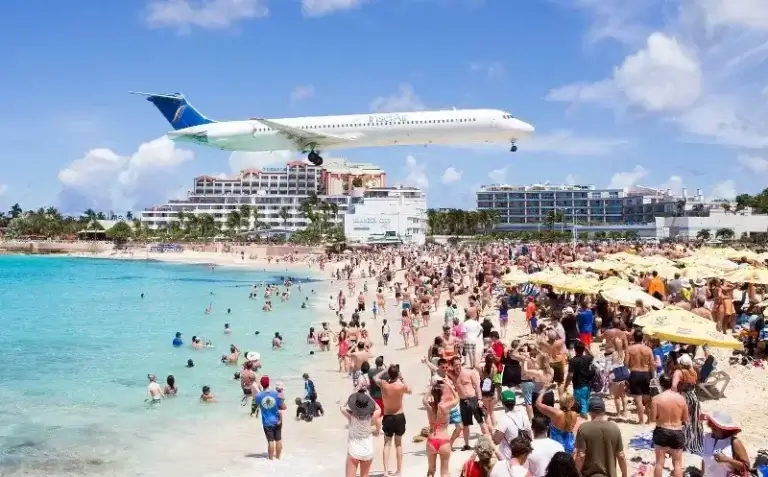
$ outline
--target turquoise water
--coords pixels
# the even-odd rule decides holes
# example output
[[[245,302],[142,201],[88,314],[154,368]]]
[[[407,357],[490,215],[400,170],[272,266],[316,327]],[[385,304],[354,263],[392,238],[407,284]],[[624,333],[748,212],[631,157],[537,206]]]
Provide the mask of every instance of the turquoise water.
[[[0,259],[0,475],[147,475],[141,466],[150,450],[158,450],[158,444],[200,434],[204,427],[242,418],[241,391],[233,379],[234,368],[220,364],[220,357],[233,342],[243,350],[260,350],[265,370],[275,379],[294,384],[300,379],[301,363],[307,359],[306,331],[312,322],[311,309],[300,309],[301,300],[322,301],[321,282],[307,283],[285,303],[273,296],[274,312],[262,312],[263,288],[256,299],[249,299],[249,284],[276,281],[290,272],[253,272],[245,270],[139,261],[7,256]],[[153,408],[144,403],[148,373],[154,373],[163,387],[167,374],[175,375],[180,395]],[[220,403],[204,406],[198,401],[202,385],[210,385]],[[212,341],[216,348],[196,351],[187,345],[194,334]],[[279,330],[286,340],[286,349],[272,352],[270,343],[274,332]],[[183,332],[186,346],[176,349],[170,345],[175,331]],[[224,322],[230,323],[232,334],[223,334]],[[186,368],[188,358],[194,359],[195,368]],[[203,314],[210,303],[212,314]]]

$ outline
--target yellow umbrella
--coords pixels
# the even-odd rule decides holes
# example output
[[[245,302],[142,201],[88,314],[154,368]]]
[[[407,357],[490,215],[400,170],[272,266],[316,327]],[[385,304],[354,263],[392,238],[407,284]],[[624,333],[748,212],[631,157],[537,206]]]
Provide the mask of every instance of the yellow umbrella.
[[[562,265],[567,268],[572,268],[585,269],[589,267],[589,263],[582,260],[578,260],[573,262]]]
[[[571,293],[593,293],[593,289],[600,281],[596,279],[582,275],[576,275],[572,276],[569,276],[567,281],[556,286],[559,290]]]
[[[754,268],[750,267],[748,268],[738,269],[733,272],[729,273],[724,276],[725,280],[736,283],[744,283],[759,284],[763,285],[768,284],[768,270],[760,268]]]
[[[664,340],[693,345],[709,345],[715,347],[740,349],[744,346],[739,340],[719,332],[714,327],[714,323],[685,310],[674,308],[670,311],[661,310],[641,316],[636,321],[636,325],[642,319],[651,324],[643,325],[643,332]]]
[[[656,308],[662,308],[666,305],[662,301],[657,299],[641,290],[629,288],[615,287],[613,288],[603,289],[601,292],[602,296],[609,302],[616,303],[626,306],[634,306],[638,300],[641,300],[644,306],[648,306]]]
[[[528,276],[528,280],[530,283],[541,284],[546,284],[550,282],[554,277],[564,275],[562,272],[553,270],[545,270],[534,273]]]
[[[618,277],[611,277],[597,282],[594,287],[590,291],[590,293],[596,293],[601,290],[613,288],[626,288],[639,290],[643,291],[641,287],[628,281]]]
[[[739,266],[725,258],[712,256],[692,256],[680,260],[680,262],[689,265],[703,266],[720,270],[734,270]]]
[[[629,268],[629,264],[620,262],[605,260],[597,260],[588,264],[590,269],[600,272],[607,272],[613,270],[618,271],[622,271]]]
[[[663,309],[656,310],[636,318],[633,324],[645,328],[662,327],[672,325],[690,325],[706,327],[716,330],[716,323],[689,311],[675,306],[669,306]]]
[[[502,282],[506,285],[512,285],[524,283],[528,283],[530,275],[527,274],[521,270],[517,269],[513,269],[511,272],[501,277]]]

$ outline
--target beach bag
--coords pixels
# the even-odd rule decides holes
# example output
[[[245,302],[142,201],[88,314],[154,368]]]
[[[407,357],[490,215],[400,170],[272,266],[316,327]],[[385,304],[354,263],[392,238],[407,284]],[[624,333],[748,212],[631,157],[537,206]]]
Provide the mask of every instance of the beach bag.
[[[628,381],[630,372],[628,366],[618,366],[611,371],[612,376],[614,382],[621,382]]]
[[[481,391],[481,392],[486,393],[492,392],[494,388],[494,384],[492,379],[489,377],[487,377],[482,380],[480,385]]]

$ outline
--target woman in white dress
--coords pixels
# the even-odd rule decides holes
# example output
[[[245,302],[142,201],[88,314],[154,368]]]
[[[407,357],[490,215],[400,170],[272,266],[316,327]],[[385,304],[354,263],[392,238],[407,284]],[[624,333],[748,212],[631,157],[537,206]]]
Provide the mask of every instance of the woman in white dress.
[[[703,436],[702,465],[703,477],[725,477],[737,475],[748,475],[748,470],[750,466],[748,454],[743,443],[738,436],[741,429],[728,414],[717,411],[710,414],[702,414],[702,421],[706,422],[711,431]]]
[[[360,477],[368,477],[374,455],[373,440],[373,435],[378,433],[380,410],[374,401],[363,389],[350,395],[345,406],[341,406],[341,412],[348,420],[348,440],[346,466],[346,477],[355,477],[359,466],[360,472]],[[371,430],[372,425],[376,426],[376,431]]]

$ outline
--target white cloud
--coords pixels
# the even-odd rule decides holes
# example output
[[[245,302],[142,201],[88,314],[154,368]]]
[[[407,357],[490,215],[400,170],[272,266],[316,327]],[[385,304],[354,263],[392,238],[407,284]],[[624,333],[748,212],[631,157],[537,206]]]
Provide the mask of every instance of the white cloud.
[[[493,170],[487,176],[492,180],[494,184],[502,184],[506,182],[507,174],[507,167]]]
[[[359,7],[369,0],[302,0],[302,12],[307,17],[318,17],[327,15],[335,12],[354,9]]]
[[[388,96],[380,96],[376,98],[371,102],[370,107],[371,111],[380,112],[418,111],[424,109],[424,104],[416,93],[411,85],[407,83],[400,84],[396,93]]]
[[[166,136],[138,146],[138,150],[130,156],[122,156],[112,150],[103,148],[91,150],[83,157],[74,161],[57,174],[62,186],[60,200],[65,210],[75,210],[83,206],[106,210],[126,210],[164,200],[169,192],[168,179],[178,166],[194,158],[193,152],[179,148]]]
[[[735,181],[731,180],[726,180],[726,181],[713,185],[713,194],[714,198],[720,198],[724,199],[733,200],[738,194]]]
[[[486,76],[490,79],[500,79],[506,77],[506,70],[502,62],[498,61],[493,61],[491,62],[475,62],[470,64],[470,70],[473,72],[482,74]]]
[[[666,190],[669,189],[671,194],[675,196],[682,196],[682,191],[685,187],[682,177],[675,175],[671,175],[662,185],[658,186],[658,189]]]
[[[628,188],[633,186],[648,175],[649,171],[638,164],[633,170],[624,172],[618,172],[612,175],[608,188],[619,189]]]
[[[237,151],[230,154],[229,163],[231,171],[235,173],[247,168],[261,169],[266,167],[283,166],[294,158],[294,152],[286,150],[278,150],[269,152],[243,152]]]
[[[702,94],[702,71],[697,57],[674,38],[656,31],[648,37],[645,48],[625,58],[623,64],[614,70],[612,78],[591,84],[572,85],[549,92],[548,99],[553,101],[584,102],[590,101],[610,103],[620,99],[650,112],[681,111],[693,106]]]
[[[581,181],[580,177],[572,174],[568,174],[565,179],[565,184],[568,185],[576,185]]]
[[[446,168],[443,174],[441,180],[443,184],[451,184],[457,182],[462,179],[463,171],[458,171],[455,167],[450,167]]]
[[[291,103],[295,103],[304,99],[308,99],[314,96],[315,90],[314,85],[302,85],[295,87],[290,96]]]
[[[740,164],[749,171],[753,173],[760,174],[765,174],[768,170],[768,159],[756,156],[743,154],[745,155],[739,155],[737,159]]]
[[[269,10],[265,4],[265,0],[152,0],[149,4],[145,20],[149,26],[173,28],[177,29],[181,32],[188,32],[193,26],[205,29],[224,29],[240,21],[269,16]]]
[[[403,181],[403,185],[417,187],[424,190],[429,187],[429,181],[426,172],[426,165],[419,163],[415,157],[411,156],[406,156],[405,173],[405,177]]]
[[[552,90],[546,99],[574,103],[596,103],[613,108],[630,107],[656,115],[667,124],[672,124],[684,133],[680,140],[720,144],[751,149],[768,148],[768,102],[754,102],[765,86],[764,78],[768,72],[768,11],[763,0],[650,0],[639,2],[620,0],[574,0],[568,3],[589,12],[593,23],[588,34],[590,40],[616,38],[630,47],[629,54],[608,78],[595,82],[576,83]],[[638,42],[638,32],[643,34],[644,44]],[[661,16],[655,13],[662,9],[669,14]]]

